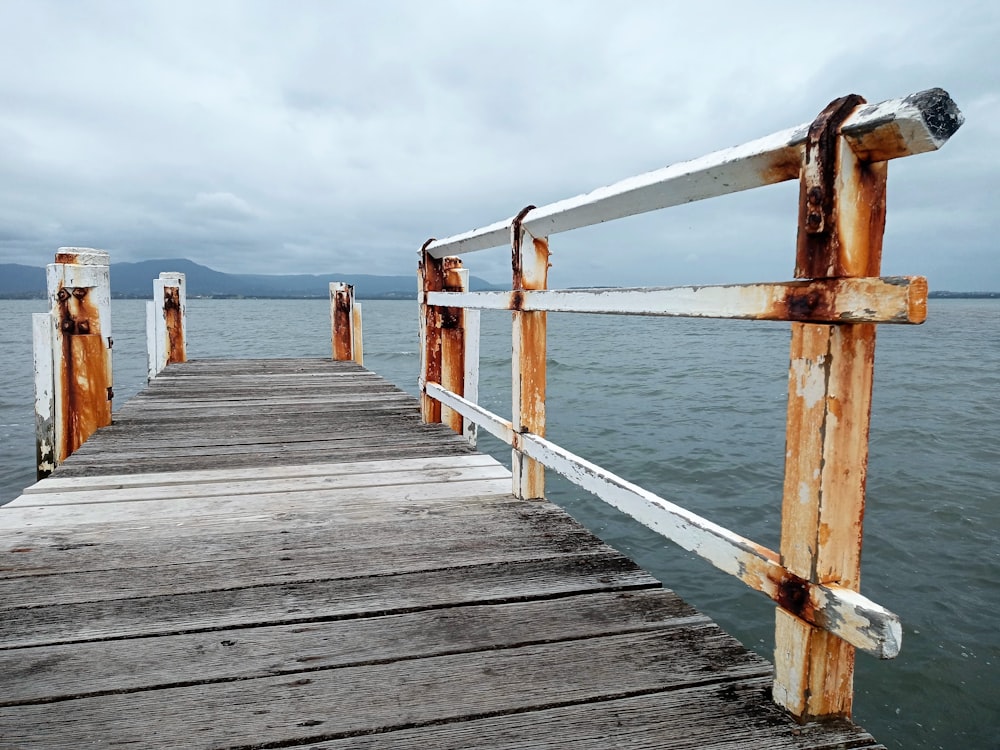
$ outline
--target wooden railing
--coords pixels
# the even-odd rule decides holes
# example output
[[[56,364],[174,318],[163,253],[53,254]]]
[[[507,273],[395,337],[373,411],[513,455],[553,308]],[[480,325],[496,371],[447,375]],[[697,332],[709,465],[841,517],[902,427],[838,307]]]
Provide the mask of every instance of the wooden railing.
[[[927,282],[921,277],[879,278],[888,160],[939,149],[961,125],[963,117],[946,92],[935,89],[872,106],[856,95],[833,101],[813,122],[542,207],[529,206],[509,219],[450,238],[425,242],[419,257],[422,415],[426,422],[444,421],[474,439],[477,425],[512,446],[513,493],[521,498],[542,498],[545,466],[554,470],[666,537],[777,602],[774,701],[802,719],[850,715],[853,696],[854,649],[891,659],[899,652],[902,630],[897,616],[858,593],[876,323],[920,324],[926,317]],[[550,311],[791,321],[791,344],[780,552],[768,549],[637,486],[545,439],[546,315]],[[550,236],[558,232],[792,179],[800,182],[794,281],[733,286],[642,289],[547,290]],[[508,420],[477,405],[475,376],[478,366],[478,311],[486,308],[513,311],[512,416]],[[468,292],[460,255],[509,243],[512,251],[513,288],[507,292]]]

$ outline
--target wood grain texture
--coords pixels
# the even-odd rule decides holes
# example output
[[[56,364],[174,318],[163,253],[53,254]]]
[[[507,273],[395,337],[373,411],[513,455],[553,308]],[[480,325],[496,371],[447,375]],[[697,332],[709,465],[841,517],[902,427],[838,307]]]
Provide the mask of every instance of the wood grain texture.
[[[442,426],[420,426],[416,401],[348,362],[292,360],[255,363],[203,361],[168,366],[113,427],[99,432],[57,471],[0,513],[0,747],[26,749],[132,745],[146,748],[357,747],[789,748],[878,747],[863,731],[846,722],[801,726],[773,705],[766,690],[772,668],[549,502],[515,499],[508,471]]]

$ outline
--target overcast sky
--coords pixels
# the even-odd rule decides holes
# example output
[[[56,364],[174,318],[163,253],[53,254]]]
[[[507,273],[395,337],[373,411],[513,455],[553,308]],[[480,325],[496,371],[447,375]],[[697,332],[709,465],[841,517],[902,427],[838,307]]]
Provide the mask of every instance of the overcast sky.
[[[891,162],[884,273],[927,275],[933,289],[1000,289],[1000,3],[941,1],[811,3],[567,1],[414,2],[124,2],[0,0],[0,261],[44,265],[60,245],[106,248],[115,262],[181,256],[226,272],[413,274],[417,249],[427,237],[444,237],[507,218],[528,203],[539,205],[808,121],[835,97],[856,92],[872,103],[935,87],[947,89],[966,116],[966,124],[941,151]],[[798,187],[788,183],[552,237],[552,286],[750,282],[792,277]],[[464,258],[474,275],[509,283],[509,253],[500,248]]]

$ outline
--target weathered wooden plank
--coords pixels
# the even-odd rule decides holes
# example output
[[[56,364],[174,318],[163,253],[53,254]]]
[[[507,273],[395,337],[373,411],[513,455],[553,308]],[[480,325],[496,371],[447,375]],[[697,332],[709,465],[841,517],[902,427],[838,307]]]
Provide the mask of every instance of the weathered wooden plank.
[[[195,470],[216,468],[222,465],[234,467],[285,464],[324,463],[337,460],[352,461],[398,458],[437,457],[448,455],[467,455],[470,451],[469,446],[458,441],[448,444],[442,444],[431,438],[424,440],[415,440],[394,445],[380,446],[374,441],[369,445],[359,446],[339,445],[331,443],[319,445],[314,453],[271,451],[248,454],[237,452],[226,455],[224,461],[212,456],[204,457],[194,453],[167,460],[160,458],[139,458],[123,460],[106,460],[63,464],[60,468],[60,476],[91,476],[104,474],[137,473],[148,471],[163,472],[181,463]]]
[[[367,502],[338,504],[335,511],[326,506],[312,506],[291,510],[276,508],[254,513],[228,514],[200,513],[196,517],[147,519],[124,523],[112,521],[66,525],[40,525],[9,530],[5,533],[3,563],[8,575],[30,574],[33,568],[49,565],[77,570],[98,570],[121,566],[120,560],[134,559],[137,542],[145,543],[154,560],[156,551],[163,548],[168,556],[171,544],[179,548],[200,545],[198,559],[209,559],[216,548],[223,557],[228,546],[242,546],[241,535],[262,532],[288,537],[302,529],[312,529],[319,535],[323,530],[352,535],[369,525],[396,523],[402,531],[410,524],[433,523],[433,519],[445,514],[467,524],[481,523],[478,519],[494,518],[513,512],[530,520],[525,512],[505,509],[519,501],[500,495],[482,497],[464,496],[429,499],[403,505],[383,505],[373,508]],[[448,538],[449,532],[444,530],[435,538]],[[64,555],[67,563],[57,562]]]
[[[238,419],[253,416],[260,418],[285,415],[289,415],[289,407],[296,403],[282,405],[266,403],[257,403],[244,405],[238,402],[223,402],[219,404],[192,409],[160,410],[156,416],[157,423],[164,423],[170,420],[181,421],[199,421],[204,422],[220,418]],[[389,398],[376,402],[350,401],[345,402],[327,401],[310,404],[306,415],[304,408],[296,411],[307,416],[353,414],[359,412],[382,413],[407,413],[412,410],[412,403],[402,396],[398,397],[390,397],[395,403],[385,403]],[[120,423],[141,422],[143,411],[132,412],[124,410],[115,413],[115,420]]]
[[[557,599],[429,610],[381,617],[315,622],[305,625],[284,625],[5,650],[0,650],[0,674],[6,675],[0,705],[163,687],[190,681],[195,674],[200,683],[284,674],[355,665],[527,645],[622,633],[705,625],[709,620],[666,589],[650,589],[625,592],[601,592]]]
[[[234,418],[220,416],[217,420],[191,423],[187,421],[179,422],[176,427],[165,426],[166,433],[162,436],[155,427],[130,424],[122,424],[120,429],[95,437],[93,444],[107,444],[114,445],[132,440],[155,440],[182,435],[187,428],[190,438],[198,439],[202,434],[207,438],[220,440],[230,437],[237,440],[248,436],[265,438],[269,435],[289,435],[294,426],[290,421],[283,424],[249,426],[244,434],[239,432],[239,421],[252,417],[253,412],[248,412],[246,416],[239,415]],[[321,414],[303,413],[304,421],[303,428],[323,440],[350,440],[353,434],[369,435],[382,434],[391,437],[397,435],[405,436],[445,434],[432,425],[425,425],[414,419],[412,411],[379,410],[368,414],[345,415],[342,420],[345,429],[331,429],[328,422],[324,433],[320,422],[324,417],[336,419],[336,413],[330,412]],[[285,414],[290,417],[298,412],[286,409]]]
[[[7,529],[25,526],[58,524],[64,526],[82,523],[96,523],[116,521],[120,523],[151,522],[159,518],[195,519],[199,515],[240,515],[267,511],[278,508],[287,512],[319,506],[328,507],[333,513],[342,502],[401,505],[437,498],[469,496],[510,495],[509,478],[493,479],[476,479],[446,483],[406,485],[398,490],[379,486],[293,493],[265,493],[250,495],[219,495],[206,504],[198,496],[118,502],[114,503],[12,506],[0,514],[0,524]]]
[[[363,474],[458,469],[499,465],[491,456],[474,453],[465,456],[437,457],[361,462],[350,462],[280,466],[258,466],[233,469],[188,470],[130,475],[114,475],[70,478],[55,476],[25,488],[23,495],[49,493],[164,486],[194,483],[201,484],[236,481],[273,480],[292,478],[336,477]]]
[[[126,463],[145,458],[152,459],[165,467],[176,464],[176,459],[185,458],[196,459],[202,466],[225,464],[232,455],[245,459],[252,459],[254,455],[260,455],[262,464],[270,456],[298,460],[299,455],[319,457],[325,452],[344,452],[350,454],[362,452],[369,446],[381,455],[394,446],[405,446],[422,443],[433,445],[433,435],[421,436],[397,435],[385,436],[379,431],[366,436],[358,436],[353,440],[340,436],[330,440],[289,443],[275,441],[250,445],[217,445],[164,448],[133,446],[125,446],[117,450],[92,448],[92,452],[85,455],[89,463],[106,462]],[[456,441],[456,447],[462,449],[462,445]],[[77,463],[83,463],[82,457]]]
[[[484,537],[481,528],[455,529],[449,536],[408,539],[414,525],[403,523],[365,540],[330,536],[326,545],[315,535],[306,535],[306,546],[299,546],[294,535],[245,534],[243,550],[207,556],[199,548],[179,544],[175,558],[147,558],[142,543],[134,545],[119,567],[100,570],[60,571],[61,575],[41,575],[0,578],[0,611],[5,611],[11,602],[21,607],[113,600],[326,579],[400,574],[441,568],[519,562],[613,551],[581,528],[520,528],[517,533],[497,531]],[[400,534],[407,534],[407,541],[399,541]]]
[[[481,466],[446,468],[428,470],[347,474],[268,480],[252,480],[206,483],[176,484],[144,488],[80,490],[65,492],[54,492],[23,495],[10,503],[8,507],[25,507],[35,505],[61,505],[75,503],[108,503],[159,499],[200,498],[227,496],[302,492],[320,490],[334,490],[367,487],[386,487],[399,488],[409,485],[509,478],[510,472],[498,463],[491,466]]]
[[[565,556],[533,561],[481,565],[369,577],[307,581],[168,595],[6,609],[0,623],[0,648],[89,641],[99,639],[189,632],[282,623],[304,623],[319,620],[390,614],[460,605],[510,602],[600,591],[613,591],[658,587],[658,582],[627,559],[616,554],[598,553],[590,555]]]
[[[218,560],[244,559],[252,555],[280,557],[318,549],[328,550],[332,557],[341,557],[343,550],[362,550],[369,557],[375,545],[391,546],[393,541],[400,552],[424,544],[456,543],[489,535],[513,539],[545,536],[552,547],[567,551],[572,540],[589,549],[592,540],[579,537],[583,530],[563,512],[548,503],[525,504],[503,496],[478,497],[461,496],[404,505],[338,504],[335,511],[323,506],[294,512],[280,510],[235,516],[201,515],[178,522],[176,517],[156,521],[89,523],[67,528],[45,525],[8,531],[0,537],[0,577],[10,577],[185,564]]]
[[[303,676],[291,675],[63,701],[57,703],[0,708],[0,734],[23,748],[75,748],[98,736],[107,744],[138,742],[144,746],[217,747],[244,746],[249,735],[257,746],[294,740],[309,742],[331,737],[519,711],[541,706],[555,706],[709,684],[716,685],[768,675],[771,667],[709,623],[682,630],[669,629],[355,667],[314,671]],[[149,736],[150,719],[163,717],[166,710],[173,720],[159,722],[157,736]]]
[[[780,709],[760,700],[770,687],[767,678],[754,678],[732,683],[694,687],[625,698],[607,700],[416,727],[308,743],[310,750],[409,750],[415,747],[429,747],[438,750],[466,750],[472,746],[484,750],[605,750],[745,750],[754,746],[774,750],[886,750],[883,746],[848,721],[799,725]]]

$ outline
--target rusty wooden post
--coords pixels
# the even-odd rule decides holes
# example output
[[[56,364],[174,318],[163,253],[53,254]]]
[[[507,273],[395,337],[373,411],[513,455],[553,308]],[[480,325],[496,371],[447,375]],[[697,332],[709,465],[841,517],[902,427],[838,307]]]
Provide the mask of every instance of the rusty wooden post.
[[[859,584],[875,339],[874,323],[827,325],[792,323],[781,542],[781,561],[793,575],[814,583],[833,583],[857,591]],[[800,204],[796,278],[834,278],[878,276],[885,217],[886,163],[860,161],[840,133],[839,124],[865,100],[849,96],[830,104],[811,126],[800,177]],[[807,603],[795,593],[801,586],[789,580],[786,595],[776,613],[775,701],[801,719],[850,715],[853,696],[854,647],[795,616],[796,608]]]
[[[35,334],[36,473],[40,478],[46,476],[77,449],[96,430],[111,423],[112,376],[109,256],[106,252],[84,248],[59,248],[54,263],[47,266],[47,286],[51,313],[35,316],[32,323]]]
[[[431,256],[427,251],[427,247],[434,240],[428,240],[421,249],[418,267],[420,362],[419,386],[421,393],[421,410],[422,418],[425,423],[439,423],[442,418],[441,403],[426,393],[426,383],[441,383],[442,365],[442,351],[441,312],[439,307],[428,304],[426,296],[428,292],[443,290],[445,279],[443,260]]]
[[[465,396],[465,325],[466,311],[460,307],[444,307],[439,309],[439,317],[441,328],[441,383],[442,387],[461,396]],[[456,257],[445,257],[442,264],[443,277],[443,291],[460,292],[468,291],[468,271],[462,268],[461,258]],[[442,422],[461,435],[465,429],[462,415],[447,407],[442,406]]]
[[[355,306],[354,295],[354,286],[342,282],[331,282],[329,285],[333,359],[337,361],[357,361],[360,365],[363,359],[360,331],[360,306]]]
[[[186,286],[184,273],[162,272],[157,279],[153,279],[153,300],[146,305],[147,317],[147,334],[148,380],[152,379],[169,364],[186,362]]]
[[[512,366],[512,421],[515,434],[530,433],[545,437],[546,368],[547,345],[546,336],[547,316],[545,312],[519,310],[520,291],[546,289],[549,258],[548,240],[544,237],[531,237],[531,243],[524,243],[526,233],[522,226],[523,219],[535,206],[529,206],[522,210],[511,225],[511,237],[513,279],[512,290],[513,361]],[[512,454],[513,494],[520,498],[542,498],[544,494],[544,465],[523,455],[518,449],[516,439]]]

